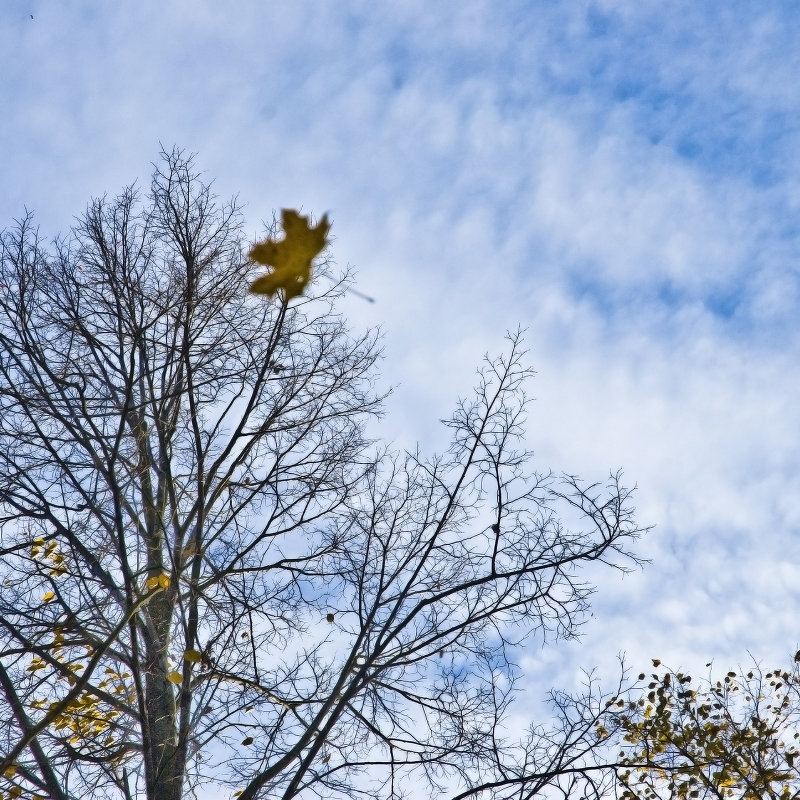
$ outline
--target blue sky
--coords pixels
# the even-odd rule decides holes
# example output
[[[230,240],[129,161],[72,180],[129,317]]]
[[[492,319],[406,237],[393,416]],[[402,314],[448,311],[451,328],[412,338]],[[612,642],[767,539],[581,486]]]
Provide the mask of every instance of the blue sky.
[[[785,663],[800,641],[796,620],[800,591],[800,336],[800,47],[800,9],[786,1],[598,0],[323,2],[128,0],[110,3],[3,1],[0,13],[0,227],[32,207],[46,237],[65,229],[93,195],[112,194],[137,178],[145,189],[161,143],[193,151],[223,197],[239,193],[252,234],[281,206],[331,213],[336,261],[356,267],[360,290],[378,299],[372,306],[352,296],[344,308],[356,328],[380,324],[386,333],[385,383],[397,385],[381,430],[402,447],[442,448],[446,435],[437,422],[469,390],[481,356],[501,349],[506,329],[524,326],[536,371],[528,435],[539,465],[599,480],[620,466],[638,490],[639,521],[658,526],[639,548],[653,565],[627,578],[598,571],[594,613],[581,643],[529,649],[520,659],[532,708],[554,684],[569,690],[583,667],[597,666],[613,682],[616,654],[624,650],[635,673],[656,655],[671,666],[696,669],[713,657],[721,670],[755,658]]]

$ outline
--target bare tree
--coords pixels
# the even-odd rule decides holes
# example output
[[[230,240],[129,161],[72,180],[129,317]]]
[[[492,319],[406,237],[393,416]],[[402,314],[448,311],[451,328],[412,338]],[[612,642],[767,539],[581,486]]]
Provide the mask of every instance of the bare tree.
[[[375,333],[353,337],[334,308],[347,282],[321,263],[311,293],[289,304],[246,295],[255,267],[246,257],[242,220],[235,203],[220,204],[181,151],[164,152],[144,208],[131,187],[114,200],[94,200],[68,236],[45,249],[28,215],[2,236],[0,315],[0,750],[6,791],[56,798],[115,797],[178,800],[209,785],[230,786],[241,797],[402,797],[413,786],[454,796],[530,796],[579,778],[594,786],[592,724],[604,710],[590,691],[584,712],[569,718],[578,705],[562,702],[562,724],[515,747],[502,731],[515,683],[514,650],[531,633],[573,636],[587,609],[591,587],[578,579],[580,565],[596,560],[624,570],[636,560],[625,547],[640,533],[618,474],[602,489],[531,470],[531,454],[520,448],[528,376],[520,334],[511,335],[508,355],[485,361],[474,398],[460,402],[449,422],[453,444],[443,457],[399,456],[367,439],[365,423],[382,412],[374,381],[378,347]],[[559,503],[580,511],[587,529],[570,531],[558,520]]]

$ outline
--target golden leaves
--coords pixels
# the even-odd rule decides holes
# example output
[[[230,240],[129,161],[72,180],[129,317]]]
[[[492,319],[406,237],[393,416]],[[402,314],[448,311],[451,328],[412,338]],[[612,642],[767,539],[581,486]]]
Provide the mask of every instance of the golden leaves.
[[[191,664],[195,664],[200,662],[202,658],[202,653],[195,649],[189,649],[184,652],[184,659]]]
[[[58,552],[58,542],[54,540],[50,540],[45,546],[44,538],[36,538],[32,544],[30,554],[31,558],[36,559],[40,558],[49,559],[54,564],[53,568],[49,572],[50,576],[60,577],[68,572],[67,568],[65,564],[66,559],[62,554]]]
[[[285,235],[283,240],[277,242],[269,239],[255,245],[249,253],[249,257],[255,262],[274,268],[271,272],[256,279],[251,285],[249,291],[256,294],[264,294],[272,298],[279,290],[283,290],[286,301],[303,294],[305,289],[311,278],[311,262],[328,244],[327,236],[330,226],[326,213],[315,227],[310,226],[308,217],[304,217],[291,209],[282,209],[282,224]]]
[[[152,590],[158,588],[167,588],[170,583],[170,579],[168,575],[162,573],[157,576],[154,576],[147,579],[146,584],[147,589]]]
[[[623,741],[633,747],[619,753],[621,763],[636,770],[639,776],[636,784],[631,783],[632,770],[621,771],[617,777],[626,788],[619,797],[631,800],[657,797],[666,782],[671,797],[688,799],[699,795],[701,782],[715,791],[715,796],[781,800],[789,800],[788,780],[794,781],[790,789],[797,789],[798,774],[794,766],[800,750],[785,737],[793,731],[793,695],[788,692],[800,683],[800,673],[797,668],[792,672],[776,670],[762,675],[758,669],[743,675],[730,670],[722,681],[708,682],[694,690],[691,676],[680,672],[670,673],[666,668],[662,677],[654,674],[647,695],[628,705],[628,712],[612,710],[615,698],[605,704]],[[733,699],[736,692],[741,692],[748,706]],[[599,739],[603,728],[598,720],[595,732]],[[770,704],[760,704],[766,695],[770,697]],[[659,659],[653,659],[654,666],[661,666]],[[800,732],[794,730],[794,739],[800,738]]]
[[[169,681],[176,685],[181,685],[183,679],[181,673],[177,672],[176,670],[172,670],[167,677]]]

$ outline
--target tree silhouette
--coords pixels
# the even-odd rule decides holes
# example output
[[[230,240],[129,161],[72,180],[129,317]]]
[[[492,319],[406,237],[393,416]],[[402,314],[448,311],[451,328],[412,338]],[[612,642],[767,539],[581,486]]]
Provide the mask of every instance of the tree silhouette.
[[[618,473],[603,487],[532,470],[530,453],[521,448],[528,370],[520,333],[511,335],[507,355],[484,362],[473,398],[461,401],[451,419],[452,445],[443,456],[399,455],[367,438],[365,424],[382,413],[374,382],[379,347],[375,333],[353,336],[334,308],[348,284],[322,257],[306,294],[269,300],[246,291],[260,269],[250,261],[237,205],[220,203],[181,150],[162,153],[145,205],[134,188],[91,202],[68,236],[44,247],[29,214],[3,234],[0,309],[0,746],[4,787],[9,796],[112,797],[178,800],[209,784],[240,797],[402,797],[412,784],[456,796],[531,796],[564,781],[598,789],[593,722],[608,712],[593,689],[580,702],[556,697],[561,722],[516,744],[503,730],[515,683],[514,650],[531,633],[573,636],[587,609],[591,587],[578,578],[581,564],[597,561],[625,570],[637,560],[626,548],[640,532]],[[586,530],[570,530],[558,518],[559,506],[580,511]]]

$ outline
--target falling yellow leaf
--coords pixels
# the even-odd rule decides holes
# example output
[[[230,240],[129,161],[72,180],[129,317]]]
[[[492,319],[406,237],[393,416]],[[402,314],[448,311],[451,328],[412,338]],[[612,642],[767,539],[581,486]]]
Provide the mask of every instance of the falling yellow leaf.
[[[179,686],[182,682],[182,674],[174,670],[169,673],[168,678],[169,681]]]
[[[265,294],[272,298],[281,288],[287,301],[302,294],[311,278],[311,262],[326,246],[330,224],[325,214],[313,229],[309,223],[309,218],[301,216],[295,211],[290,209],[282,209],[282,224],[285,235],[284,239],[278,242],[268,239],[254,246],[249,253],[249,257],[256,262],[273,268],[272,272],[258,278],[251,284],[249,292],[259,294]]]
[[[202,654],[200,651],[193,649],[189,649],[184,652],[184,659],[189,662],[193,664],[200,662],[202,658]]]
[[[49,591],[44,595],[42,599],[44,603],[48,603],[52,601],[55,597],[55,593],[51,591]]]

